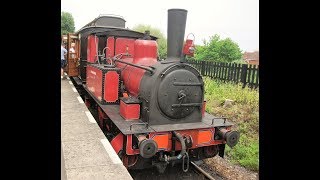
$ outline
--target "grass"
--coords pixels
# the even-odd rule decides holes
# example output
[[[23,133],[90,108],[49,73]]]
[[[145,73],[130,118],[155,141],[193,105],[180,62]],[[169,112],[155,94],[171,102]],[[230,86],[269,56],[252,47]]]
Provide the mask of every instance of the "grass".
[[[231,149],[230,147],[226,146],[226,152],[225,150],[226,159],[229,159],[232,163],[240,165],[251,170],[258,171],[259,169],[259,89],[254,90],[247,88],[242,88],[242,84],[226,83],[206,77],[204,78],[205,86],[205,98],[207,101],[206,107],[206,111],[216,116],[222,116],[227,117],[230,121],[234,123],[233,130],[236,130],[240,132],[240,139],[237,145]],[[234,100],[234,104],[230,107],[224,109],[223,105],[226,99]]]

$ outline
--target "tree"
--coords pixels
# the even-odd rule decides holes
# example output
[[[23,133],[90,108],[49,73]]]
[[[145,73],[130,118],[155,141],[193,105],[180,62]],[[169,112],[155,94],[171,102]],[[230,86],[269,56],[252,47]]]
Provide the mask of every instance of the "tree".
[[[164,35],[161,31],[160,29],[152,27],[149,25],[140,24],[135,26],[132,29],[136,31],[144,33],[147,29],[148,30],[150,31],[150,35],[158,37],[157,41],[159,54],[159,58],[162,59],[166,59],[167,55],[167,41]]]
[[[75,31],[74,20],[72,14],[71,14],[67,12],[62,12],[61,15],[61,35],[64,35],[68,33],[73,33]]]
[[[241,51],[237,43],[233,42],[230,38],[222,39],[221,40],[219,35],[215,34],[215,35],[210,37],[209,41],[208,43],[205,39],[204,42],[204,46],[196,46],[195,57],[196,60],[206,60],[218,62],[230,62],[241,59],[242,55]]]

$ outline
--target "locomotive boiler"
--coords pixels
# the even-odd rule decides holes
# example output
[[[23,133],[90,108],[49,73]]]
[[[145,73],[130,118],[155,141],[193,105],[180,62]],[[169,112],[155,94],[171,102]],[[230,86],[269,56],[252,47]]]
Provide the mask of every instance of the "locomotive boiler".
[[[205,112],[204,85],[201,74],[193,67],[184,61],[186,56],[193,56],[194,50],[193,40],[189,39],[184,42],[187,14],[187,10],[181,9],[168,9],[167,48],[167,58],[163,61],[158,60],[158,51],[157,38],[146,33],[140,33],[124,28],[123,18],[115,17],[112,21],[104,20],[104,24],[97,25],[99,17],[76,33],[81,42],[81,53],[78,77],[74,77],[80,86],[84,89],[83,94],[87,106],[96,110],[99,125],[109,140],[115,151],[122,160],[124,165],[130,169],[141,169],[149,167],[156,167],[160,172],[164,171],[168,164],[182,163],[182,169],[187,172],[189,160],[197,160],[212,157],[218,154],[223,157],[225,144],[233,147],[239,141],[239,133],[231,130],[232,124],[224,118],[215,117]],[[115,25],[117,20],[121,21],[121,27]]]

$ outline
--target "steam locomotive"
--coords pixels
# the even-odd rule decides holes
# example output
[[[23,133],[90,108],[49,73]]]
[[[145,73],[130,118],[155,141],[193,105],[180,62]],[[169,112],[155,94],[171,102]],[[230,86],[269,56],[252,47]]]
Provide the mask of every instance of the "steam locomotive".
[[[224,118],[215,117],[205,112],[204,83],[201,74],[193,67],[184,61],[187,56],[193,56],[194,50],[193,39],[188,39],[184,42],[185,29],[187,16],[187,10],[181,9],[168,9],[167,48],[167,59],[160,61],[158,55],[157,37],[150,35],[148,31],[141,33],[125,28],[125,21],[122,16],[102,15],[86,25],[74,34],[68,34],[63,40],[67,42],[67,47],[72,43],[76,44],[76,52],[72,57],[69,52],[67,56],[68,63],[66,70],[68,74],[75,82],[85,100],[87,106],[96,110],[98,124],[125,165],[129,169],[142,169],[155,166],[160,172],[164,172],[168,164],[181,163],[184,171],[188,170],[189,161],[213,157],[218,154],[223,157],[226,144],[232,147],[236,145],[239,139],[239,133],[230,129],[234,125]]]

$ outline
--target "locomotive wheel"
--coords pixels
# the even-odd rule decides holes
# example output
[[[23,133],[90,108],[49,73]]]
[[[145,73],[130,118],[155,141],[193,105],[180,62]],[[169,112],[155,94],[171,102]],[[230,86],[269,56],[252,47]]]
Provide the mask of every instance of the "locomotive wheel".
[[[122,157],[122,161],[125,167],[127,168],[131,167],[135,165],[138,159],[138,155],[128,155],[124,154]]]
[[[106,120],[102,117],[101,117],[99,113],[98,123],[99,127],[103,130],[104,130],[106,122],[105,123]]]
[[[204,152],[204,156],[207,158],[216,156],[218,154],[219,150],[217,145],[210,145],[212,146],[207,146],[203,148]]]
[[[85,99],[85,104],[87,107],[88,109],[91,105],[91,104],[89,100],[90,99]]]

